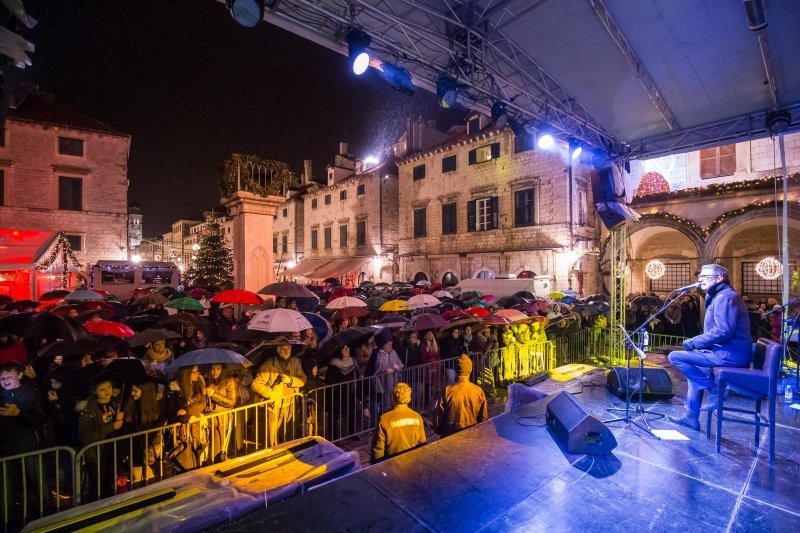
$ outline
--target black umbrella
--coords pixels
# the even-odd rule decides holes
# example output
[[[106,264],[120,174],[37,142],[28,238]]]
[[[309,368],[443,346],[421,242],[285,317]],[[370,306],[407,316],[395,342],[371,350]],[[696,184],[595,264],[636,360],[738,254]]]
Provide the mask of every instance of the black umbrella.
[[[229,341],[240,342],[257,342],[268,338],[273,334],[258,330],[251,330],[245,326],[240,326],[234,330],[228,338]]]
[[[105,365],[103,369],[98,375],[110,380],[118,385],[122,385],[123,383],[134,384],[141,383],[149,378],[142,360],[134,358],[118,358],[112,360]]]
[[[588,296],[583,300],[586,302],[598,301],[605,302],[610,302],[610,299],[608,295],[604,294],[593,294]]]
[[[342,347],[346,345],[352,349],[365,342],[377,333],[374,329],[358,327],[352,327],[331,336],[320,348],[318,352],[318,360],[321,364],[328,361],[341,350]]]
[[[316,295],[312,297],[296,298],[292,298],[289,300],[295,303],[299,311],[312,313],[316,311],[319,307],[320,301]]]
[[[10,296],[2,294],[0,294],[0,306],[3,306],[7,304],[12,302],[14,300]]]
[[[180,335],[171,331],[163,329],[147,329],[126,340],[130,347],[144,346],[144,345],[161,340],[180,339]]]
[[[0,318],[0,334],[5,334],[23,336],[28,329],[32,318],[37,313],[31,312],[27,312],[23,313],[16,313]]]
[[[94,340],[90,333],[80,324],[73,319],[63,317],[47,312],[43,312],[37,314],[31,318],[30,324],[28,330],[25,335],[26,338],[45,338],[51,341],[58,339],[68,340],[73,342]]]
[[[532,292],[528,291],[518,291],[511,296],[515,297],[524,298],[530,300],[534,300],[536,297]]]
[[[245,357],[257,368],[261,366],[268,357],[276,354],[276,347],[280,344],[286,343],[288,339],[284,337],[282,338],[266,341],[262,343],[245,354]],[[292,355],[296,355],[302,351],[305,346],[305,343],[298,341],[288,341],[292,349]]]
[[[635,305],[640,307],[643,306],[654,306],[658,307],[662,305],[663,301],[657,297],[644,295],[636,298],[631,302]]]
[[[61,289],[57,289],[59,290],[55,290],[49,291],[44,293],[39,296],[40,301],[54,300],[58,299],[62,299],[72,291]]]
[[[446,311],[458,309],[465,309],[469,307],[467,303],[459,300],[453,299],[443,299],[441,304],[438,306],[442,311]]]
[[[595,316],[603,314],[610,312],[611,308],[607,302],[593,301],[595,302],[577,303],[573,307],[573,311],[579,312],[583,311],[589,316]]]
[[[39,348],[36,354],[37,358],[53,358],[57,356],[70,357],[81,357],[88,353],[92,353],[98,350],[96,341],[90,342],[88,341],[74,342],[59,340],[54,342],[50,342]]]
[[[341,285],[341,281],[337,278],[327,278],[323,280],[323,283],[333,285]]]
[[[212,343],[209,347],[223,349],[233,351],[243,355],[247,353],[248,349],[244,346],[236,343],[230,342],[218,342],[216,343]]]
[[[22,310],[26,308],[30,308],[37,309],[41,304],[40,302],[31,300],[19,300],[8,303],[3,306],[3,310],[10,311],[15,311]]]
[[[135,331],[140,332],[152,327],[162,318],[160,316],[152,315],[145,315],[141,316],[136,316],[126,319],[123,323]]]
[[[127,339],[122,338],[112,335],[92,334],[96,341],[96,347],[94,351],[105,351],[113,349],[117,351],[120,357],[127,357],[130,347]]]

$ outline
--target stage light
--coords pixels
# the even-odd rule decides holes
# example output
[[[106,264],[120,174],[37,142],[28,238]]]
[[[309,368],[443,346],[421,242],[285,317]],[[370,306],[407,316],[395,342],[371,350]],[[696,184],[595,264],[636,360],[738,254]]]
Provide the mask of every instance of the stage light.
[[[788,129],[791,124],[791,113],[785,110],[775,110],[767,113],[766,118],[766,126],[769,131],[774,134],[782,133]]]
[[[364,160],[364,165],[366,166],[377,165],[380,161],[378,157],[374,155],[369,155],[371,156],[367,156]]]
[[[451,77],[446,75],[442,75],[438,79],[436,83],[437,97],[439,105],[443,108],[448,109],[457,103],[458,95],[458,84],[456,80]]]
[[[496,101],[492,107],[491,112],[491,116],[493,125],[496,129],[500,129],[509,123],[510,117],[506,108],[506,104],[501,101]]]
[[[582,154],[583,148],[580,142],[573,138],[569,138],[569,144],[570,156],[572,160],[576,160],[580,158],[581,154]]]
[[[138,263],[142,261],[141,255],[137,254],[133,254],[131,257],[131,261],[135,263]]]
[[[369,68],[370,57],[367,50],[371,42],[371,38],[366,33],[361,30],[355,29],[350,29],[347,39],[348,45],[349,62],[353,71],[356,75],[362,75]]]
[[[263,20],[264,14],[264,7],[263,0],[227,0],[227,6],[234,20],[243,27],[251,28],[256,26]]]
[[[410,73],[406,69],[386,62],[381,63],[381,67],[384,79],[391,87],[405,94],[410,96],[414,94],[415,90]]]
[[[768,23],[766,19],[763,0],[744,0],[744,6],[748,22],[749,30],[756,32],[762,30],[767,27]]]
[[[540,149],[547,150],[552,149],[555,145],[555,138],[549,130],[544,130],[539,133],[537,141],[537,145]]]

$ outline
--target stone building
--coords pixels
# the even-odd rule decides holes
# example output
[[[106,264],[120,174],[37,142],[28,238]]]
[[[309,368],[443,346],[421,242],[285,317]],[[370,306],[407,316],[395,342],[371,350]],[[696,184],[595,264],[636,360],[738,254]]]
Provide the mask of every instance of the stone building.
[[[718,262],[728,267],[734,289],[761,299],[771,296],[780,296],[783,277],[764,279],[756,273],[755,265],[766,257],[780,258],[781,239],[782,179],[773,179],[782,173],[777,139],[761,139],[632,163],[630,182],[627,187],[631,193],[637,192],[630,205],[643,216],[628,228],[630,246],[628,287],[633,291],[665,293],[695,281],[695,273],[703,263]],[[786,160],[788,173],[789,251],[790,270],[797,269],[800,238],[800,133],[785,136]],[[646,266],[652,262],[658,267],[650,272],[662,273],[656,262],[663,264],[663,274],[652,280],[646,273]]]
[[[4,138],[0,139],[0,229],[12,231],[4,243],[6,251],[12,251],[0,258],[0,269],[13,278],[18,287],[29,287],[29,294],[35,296],[60,284],[60,277],[53,274],[61,267],[55,264],[52,272],[37,273],[32,267],[48,253],[57,232],[65,232],[77,259],[84,266],[69,276],[71,286],[88,279],[87,270],[95,261],[127,259],[128,249],[128,161],[131,136],[58,104],[53,97],[32,87],[25,87],[15,92],[7,117]],[[37,242],[30,250],[20,253],[25,241],[29,237]]]
[[[558,145],[554,151],[534,150],[532,136],[516,137],[509,128],[497,130],[491,126],[486,116],[471,116],[461,132],[434,148],[410,155],[398,162],[400,189],[400,278],[414,281],[425,280],[451,285],[466,278],[524,277],[536,278],[537,288],[545,292],[574,286],[586,293],[594,292],[598,284],[596,255],[585,253],[597,249],[599,230],[591,200],[591,168],[578,162],[573,165],[573,227],[570,233],[567,147]]]

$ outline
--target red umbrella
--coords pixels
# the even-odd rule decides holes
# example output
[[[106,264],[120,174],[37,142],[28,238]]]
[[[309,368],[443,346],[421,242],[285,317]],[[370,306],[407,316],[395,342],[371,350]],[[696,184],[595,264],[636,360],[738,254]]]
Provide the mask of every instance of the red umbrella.
[[[329,302],[337,298],[345,296],[354,296],[354,291],[349,288],[340,287],[331,291],[328,295],[327,299]]]
[[[466,310],[469,314],[476,317],[481,318],[488,316],[491,313],[484,308],[476,306],[472,306]]]
[[[483,322],[488,325],[505,325],[513,323],[513,320],[507,317],[500,315],[495,314],[491,314],[483,318]]]
[[[470,317],[470,314],[462,310],[458,309],[454,309],[441,314],[442,318],[448,321],[455,318],[465,318]]]
[[[91,321],[87,322],[83,325],[85,329],[94,334],[110,335],[121,338],[127,338],[132,337],[137,333],[129,327],[121,323],[103,320],[101,321]]]
[[[258,294],[242,289],[232,289],[228,290],[225,290],[215,295],[211,300],[213,302],[235,304],[245,304],[258,305],[263,303],[262,299]]]

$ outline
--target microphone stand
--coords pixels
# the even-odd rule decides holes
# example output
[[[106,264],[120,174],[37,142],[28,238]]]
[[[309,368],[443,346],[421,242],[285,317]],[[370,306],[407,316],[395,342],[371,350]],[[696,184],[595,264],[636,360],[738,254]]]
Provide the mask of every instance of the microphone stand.
[[[800,308],[795,315],[794,319],[783,319],[787,326],[782,328],[783,332],[782,345],[784,362],[788,359],[789,350],[788,349],[789,340],[797,327],[798,319],[800,319]],[[797,297],[788,301],[786,304],[766,312],[764,316],[770,315],[788,308],[793,303],[800,301],[800,297]],[[795,382],[795,390],[797,390],[800,385],[800,360],[796,361]],[[797,344],[800,348],[800,343]]]
[[[606,409],[610,412],[624,413],[624,416],[604,421],[605,424],[622,421],[628,424],[632,424],[641,429],[657,440],[661,440],[652,430],[645,415],[650,414],[655,415],[659,418],[664,418],[664,414],[645,409],[643,405],[644,371],[644,361],[646,354],[642,351],[641,346],[636,346],[631,337],[646,329],[648,325],[666,309],[691,289],[687,288],[682,290],[676,297],[671,300],[667,299],[664,305],[649,317],[636,329],[629,335],[622,324],[618,325],[627,341],[626,346],[627,355],[626,360],[625,391],[626,399],[625,409],[613,407]],[[638,356],[639,360],[638,400],[632,415],[631,413],[631,397],[635,394],[630,392],[630,368],[631,350]],[[642,425],[635,420],[636,416],[641,417]]]

